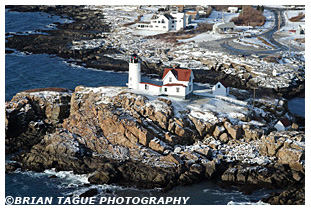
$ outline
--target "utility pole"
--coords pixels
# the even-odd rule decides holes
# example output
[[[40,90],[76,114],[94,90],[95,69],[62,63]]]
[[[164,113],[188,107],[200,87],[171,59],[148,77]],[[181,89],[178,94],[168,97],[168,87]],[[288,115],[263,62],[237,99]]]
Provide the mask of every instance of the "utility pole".
[[[278,34],[280,31],[281,20],[280,22],[281,19],[280,16],[280,12],[278,10]]]
[[[255,90],[259,88],[253,87],[254,92],[253,93],[253,109],[255,105]]]

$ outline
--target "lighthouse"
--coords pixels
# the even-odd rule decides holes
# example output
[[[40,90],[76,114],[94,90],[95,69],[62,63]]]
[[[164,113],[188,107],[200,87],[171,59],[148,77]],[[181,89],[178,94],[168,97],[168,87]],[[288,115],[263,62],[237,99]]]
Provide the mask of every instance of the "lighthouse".
[[[139,84],[141,81],[141,62],[137,54],[133,54],[130,59],[129,62],[129,69],[128,84],[127,82],[128,88],[133,89],[139,89]]]

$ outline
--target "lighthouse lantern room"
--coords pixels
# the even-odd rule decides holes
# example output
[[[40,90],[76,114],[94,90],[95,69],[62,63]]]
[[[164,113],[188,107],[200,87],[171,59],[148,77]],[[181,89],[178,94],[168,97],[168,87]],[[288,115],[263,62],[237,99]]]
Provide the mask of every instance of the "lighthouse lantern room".
[[[129,64],[129,71],[128,84],[128,88],[133,89],[139,89],[139,85],[141,81],[141,61],[137,55],[138,54],[133,54],[130,59]]]

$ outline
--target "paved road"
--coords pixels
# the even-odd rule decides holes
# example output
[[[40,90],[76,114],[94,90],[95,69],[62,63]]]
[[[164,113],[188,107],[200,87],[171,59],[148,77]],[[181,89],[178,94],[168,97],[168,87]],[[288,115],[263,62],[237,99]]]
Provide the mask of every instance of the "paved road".
[[[282,44],[278,42],[274,39],[275,34],[278,30],[278,14],[280,14],[281,18],[280,28],[281,26],[282,28],[285,24],[285,18],[283,14],[283,9],[276,8],[274,9],[270,9],[274,14],[275,23],[272,29],[269,30],[259,35],[254,35],[251,37],[256,37],[260,36],[265,38],[267,39],[273,44],[277,47],[277,49],[271,50],[261,50],[257,48],[250,46],[246,46],[232,41],[238,37],[223,38],[225,39],[223,39],[211,41],[200,43],[200,47],[206,48],[212,51],[222,51],[231,54],[240,55],[244,55],[248,56],[252,54],[256,54],[260,56],[264,56],[269,55],[280,52],[281,51],[287,51],[289,50],[288,46]],[[297,48],[293,46],[291,46],[291,50],[296,51],[301,51],[302,49]]]

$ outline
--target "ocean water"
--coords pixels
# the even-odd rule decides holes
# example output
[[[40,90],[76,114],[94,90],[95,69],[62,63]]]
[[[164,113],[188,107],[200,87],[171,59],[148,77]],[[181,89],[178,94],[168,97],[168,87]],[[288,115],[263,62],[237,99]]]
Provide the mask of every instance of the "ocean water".
[[[157,189],[151,190],[141,190],[133,188],[126,188],[115,185],[89,185],[86,175],[74,175],[70,172],[56,172],[52,170],[48,170],[43,173],[25,172],[18,171],[14,173],[5,175],[5,192],[6,196],[25,196],[36,197],[40,196],[47,197],[70,196],[83,193],[87,190],[94,188],[98,189],[102,193],[98,196],[154,196],[159,197],[164,196],[183,196],[190,197],[188,204],[213,204],[217,205],[234,204],[253,204],[262,198],[268,196],[270,191],[265,189],[256,191],[251,195],[245,195],[235,189],[223,189],[219,187],[213,182],[206,181],[189,186],[177,187],[166,193],[161,192]],[[124,86],[127,81],[127,72],[102,71],[75,66],[68,63],[65,60],[52,55],[42,54],[37,55],[18,52],[5,55],[5,100],[8,101],[18,92],[26,89],[50,87],[61,87],[73,89],[78,85],[93,86]],[[13,32],[32,33],[36,29],[42,29],[49,28],[52,22],[66,22],[66,19],[42,13],[25,13],[11,12],[6,9],[5,19],[6,27],[5,32]],[[158,80],[142,77],[142,81],[146,82],[161,83]],[[202,89],[204,86],[195,85],[194,89]],[[52,175],[56,175],[59,178],[48,178]]]
[[[305,98],[294,98],[289,100],[288,101],[288,107],[291,113],[292,113],[305,117]]]
[[[6,196],[21,197],[54,197],[54,201],[58,197],[66,197],[79,195],[84,192],[91,189],[97,189],[99,193],[97,197],[119,196],[126,197],[180,197],[191,197],[186,204],[199,205],[216,205],[239,204],[256,204],[260,199],[268,196],[271,191],[265,189],[256,191],[251,195],[245,195],[233,188],[231,189],[224,189],[217,186],[214,182],[204,181],[190,186],[176,187],[165,193],[162,192],[158,189],[153,189],[147,190],[128,187],[122,187],[115,185],[90,185],[87,180],[87,175],[75,175],[71,172],[56,172],[53,170],[47,170],[43,173],[25,172],[21,172],[19,171],[12,174],[6,174],[5,179]],[[48,178],[54,175],[60,178],[50,178]]]

